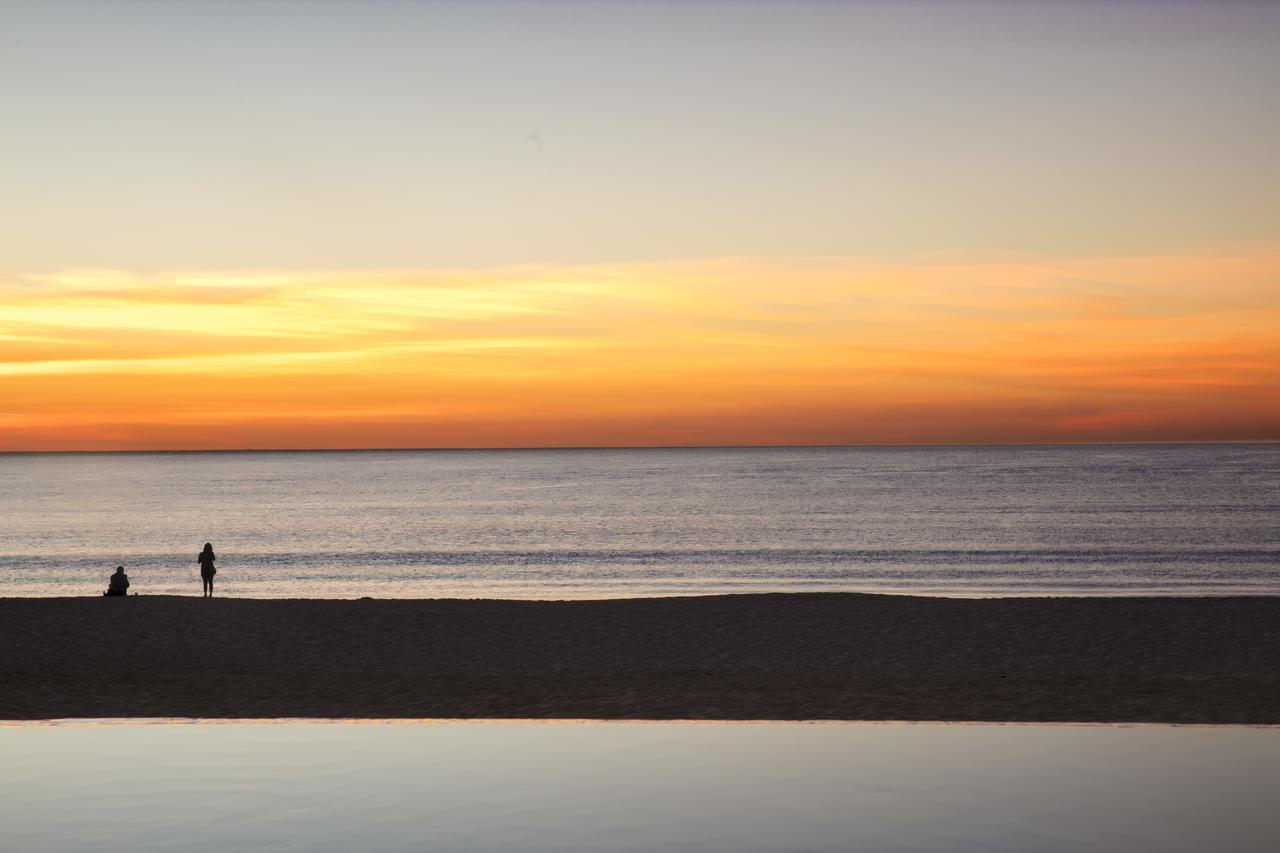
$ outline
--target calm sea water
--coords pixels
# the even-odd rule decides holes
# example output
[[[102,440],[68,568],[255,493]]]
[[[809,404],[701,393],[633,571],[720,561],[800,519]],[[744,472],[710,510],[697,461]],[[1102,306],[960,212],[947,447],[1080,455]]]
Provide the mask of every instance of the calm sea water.
[[[1280,783],[1280,732],[1274,729],[1170,727],[733,724],[522,723],[132,724],[0,727],[0,789],[7,849],[29,853],[289,851],[672,851],[863,851],[1008,853],[1274,851],[1280,824],[1273,796]]]
[[[898,448],[827,448],[190,454],[0,455],[0,596],[97,595],[116,564],[125,564],[138,594],[200,593],[196,554],[207,540],[216,546],[220,594],[256,597],[608,597],[756,591],[840,590],[965,595],[1084,594],[1280,594],[1280,444]]]

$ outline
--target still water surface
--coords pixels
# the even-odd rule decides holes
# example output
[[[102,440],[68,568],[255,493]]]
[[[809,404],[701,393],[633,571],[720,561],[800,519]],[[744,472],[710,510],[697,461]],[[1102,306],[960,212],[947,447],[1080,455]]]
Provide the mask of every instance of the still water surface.
[[[0,725],[0,791],[5,849],[27,853],[97,851],[363,851],[839,851],[1153,851],[1271,851],[1279,834],[1280,730],[1246,728],[894,724],[397,723]]]
[[[615,597],[727,592],[832,590],[972,595],[1067,594],[1280,594],[1280,444],[996,447],[814,448],[298,453],[0,455],[0,596],[97,595],[114,566],[123,562],[140,594],[200,593],[196,553],[210,540],[220,556],[218,584],[223,594],[256,597]]]

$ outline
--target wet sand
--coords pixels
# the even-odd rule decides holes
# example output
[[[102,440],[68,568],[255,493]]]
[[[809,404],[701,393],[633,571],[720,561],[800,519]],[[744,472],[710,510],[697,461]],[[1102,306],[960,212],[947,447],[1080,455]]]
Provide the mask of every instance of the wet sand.
[[[775,719],[1253,723],[1280,724],[1280,598],[957,599],[824,593],[554,602],[478,600],[266,600],[169,597],[0,599],[0,719],[83,717],[238,717]]]

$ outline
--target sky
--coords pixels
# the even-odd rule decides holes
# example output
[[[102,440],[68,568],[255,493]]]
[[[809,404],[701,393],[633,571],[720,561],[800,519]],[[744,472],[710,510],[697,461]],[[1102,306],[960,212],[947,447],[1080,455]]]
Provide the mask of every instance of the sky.
[[[0,2],[0,450],[1280,440],[1280,4],[1240,2],[487,2]]]

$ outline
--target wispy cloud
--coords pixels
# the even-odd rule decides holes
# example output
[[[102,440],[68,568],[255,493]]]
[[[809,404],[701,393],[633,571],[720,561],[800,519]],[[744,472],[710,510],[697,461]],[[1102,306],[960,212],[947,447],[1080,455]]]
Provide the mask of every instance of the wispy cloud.
[[[105,270],[75,270],[0,280],[0,447],[473,444],[977,440],[1280,437],[1280,251],[1256,250],[1213,255],[1070,259],[1038,258],[884,264],[848,259],[716,259],[684,263],[492,270],[182,271],[160,276]]]

